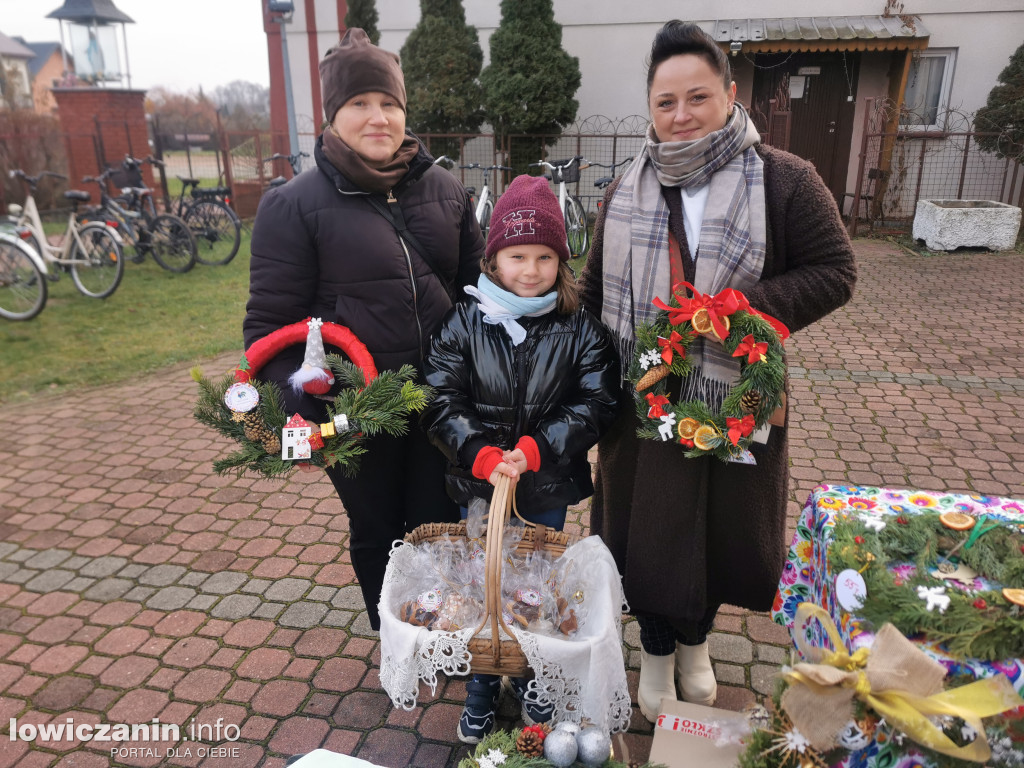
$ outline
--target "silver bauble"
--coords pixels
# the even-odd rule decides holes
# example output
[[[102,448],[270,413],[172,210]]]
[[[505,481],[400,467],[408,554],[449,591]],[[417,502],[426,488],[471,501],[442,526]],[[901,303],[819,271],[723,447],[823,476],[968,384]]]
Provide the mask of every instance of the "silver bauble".
[[[543,744],[545,758],[559,768],[566,768],[574,762],[577,756],[578,749],[576,739],[574,734],[562,729],[556,729],[545,737]]]
[[[608,734],[598,727],[588,727],[579,732],[576,736],[578,748],[578,759],[589,768],[596,768],[602,765],[609,759],[611,752],[611,740]]]
[[[554,730],[560,730],[575,734],[579,733],[581,729],[578,724],[570,721],[562,721],[554,726]]]

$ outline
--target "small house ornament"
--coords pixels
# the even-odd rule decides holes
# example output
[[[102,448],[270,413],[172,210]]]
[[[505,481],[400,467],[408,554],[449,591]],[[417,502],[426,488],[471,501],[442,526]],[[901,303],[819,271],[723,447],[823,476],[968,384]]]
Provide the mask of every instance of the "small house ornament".
[[[311,458],[312,450],[310,439],[312,427],[296,412],[283,427],[281,440],[283,460],[307,460]]]

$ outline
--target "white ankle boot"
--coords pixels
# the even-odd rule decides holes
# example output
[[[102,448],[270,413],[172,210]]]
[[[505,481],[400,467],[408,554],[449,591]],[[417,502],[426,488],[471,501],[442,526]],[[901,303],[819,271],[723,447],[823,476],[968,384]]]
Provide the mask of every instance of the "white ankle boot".
[[[673,672],[674,656],[671,654],[663,656],[651,656],[641,649],[641,667],[638,691],[638,702],[642,715],[652,723],[656,722],[660,711],[662,698],[676,699],[676,693]]]
[[[683,700],[706,706],[713,706],[717,696],[717,684],[709,654],[707,641],[697,646],[688,646],[677,643],[675,657],[675,672]]]

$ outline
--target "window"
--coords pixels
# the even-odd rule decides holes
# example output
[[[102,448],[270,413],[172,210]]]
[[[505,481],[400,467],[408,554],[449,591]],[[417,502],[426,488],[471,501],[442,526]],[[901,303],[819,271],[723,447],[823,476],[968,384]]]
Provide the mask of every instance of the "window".
[[[914,54],[909,74],[904,97],[904,111],[900,120],[901,127],[908,130],[939,131],[945,128],[943,114],[948,107],[956,55],[956,51],[952,49],[929,49]]]

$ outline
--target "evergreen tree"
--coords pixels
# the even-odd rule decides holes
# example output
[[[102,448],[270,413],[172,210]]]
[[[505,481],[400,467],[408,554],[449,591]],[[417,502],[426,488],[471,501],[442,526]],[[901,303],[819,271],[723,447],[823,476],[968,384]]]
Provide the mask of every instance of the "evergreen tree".
[[[999,135],[975,137],[979,148],[1024,163],[1024,43],[1010,57],[1009,63],[998,77],[998,83],[989,93],[986,105],[975,114],[974,131],[983,132],[1000,131]]]
[[[346,29],[355,27],[363,29],[373,44],[378,45],[380,33],[377,27],[379,16],[375,4],[375,0],[349,0],[347,12],[344,21]]]
[[[481,72],[483,57],[476,28],[466,24],[462,0],[421,0],[421,19],[408,37],[400,52],[407,92],[408,115],[407,124],[412,131],[422,133],[475,133],[484,119],[481,107],[482,91],[478,79]],[[444,155],[454,159],[458,155],[459,141],[434,139],[429,148],[436,157]]]
[[[561,48],[562,27],[554,21],[553,0],[501,0],[501,22],[490,39],[490,63],[480,76],[484,94],[485,116],[492,126],[499,141],[511,134],[545,135],[545,140],[517,141],[508,163],[521,173],[527,164],[541,159],[544,144],[554,144],[563,127],[575,120],[578,104],[574,96],[582,80],[578,60]]]

